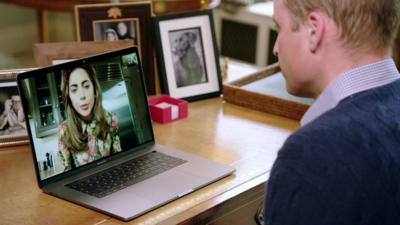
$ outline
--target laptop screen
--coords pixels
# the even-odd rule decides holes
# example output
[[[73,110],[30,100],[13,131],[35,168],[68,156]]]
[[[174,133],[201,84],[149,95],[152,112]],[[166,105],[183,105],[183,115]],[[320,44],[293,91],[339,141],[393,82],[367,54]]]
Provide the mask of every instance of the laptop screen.
[[[148,110],[146,93],[139,58],[136,47],[132,47],[44,68],[24,73],[18,76],[18,84],[27,122],[28,130],[33,150],[40,181],[92,165],[96,161],[110,158],[127,151],[134,151],[154,141],[150,117]]]

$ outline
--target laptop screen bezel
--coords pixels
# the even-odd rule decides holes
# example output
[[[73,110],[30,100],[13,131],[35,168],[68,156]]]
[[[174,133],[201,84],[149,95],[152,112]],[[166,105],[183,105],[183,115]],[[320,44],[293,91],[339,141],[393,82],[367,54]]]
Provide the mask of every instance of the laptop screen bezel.
[[[131,47],[115,50],[104,53],[82,58],[59,64],[45,67],[21,73],[17,75],[17,83],[20,95],[25,118],[28,118],[29,107],[29,103],[23,94],[21,89],[23,80],[30,78],[41,76],[45,76],[49,73],[67,68],[70,68],[90,63],[98,62],[107,58],[117,57],[134,53],[138,56],[138,67],[141,78],[141,84],[145,92],[144,97],[146,98],[145,105],[147,110],[146,119],[149,123],[150,132],[151,136],[150,140],[135,147],[130,149],[126,149],[121,152],[99,160],[97,160],[86,165],[81,166],[69,171],[64,172],[41,180],[40,173],[37,161],[37,157],[35,152],[35,148],[32,136],[32,131],[28,119],[25,120],[30,141],[30,146],[33,158],[37,180],[40,188],[52,183],[59,181],[91,169],[98,166],[100,162],[103,164],[109,161],[123,157],[133,152],[139,151],[155,144],[154,134],[147,100],[147,94],[143,71],[142,66],[137,47],[133,46]]]

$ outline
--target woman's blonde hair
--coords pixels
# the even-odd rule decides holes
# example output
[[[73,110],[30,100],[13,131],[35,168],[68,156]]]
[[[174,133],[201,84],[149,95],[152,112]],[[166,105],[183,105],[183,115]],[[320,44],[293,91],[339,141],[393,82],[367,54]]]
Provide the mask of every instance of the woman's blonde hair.
[[[353,49],[364,48],[378,50],[385,50],[391,48],[396,38],[399,24],[400,10],[400,0],[284,0],[286,6],[289,10],[291,14],[293,24],[292,25],[294,30],[298,29],[299,25],[304,22],[311,11],[319,11],[328,15],[336,23],[340,30],[341,34],[341,38],[344,47],[348,47]]]
[[[66,119],[63,123],[64,129],[64,136],[66,139],[64,145],[71,151],[75,152],[79,151],[86,150],[88,145],[88,140],[87,134],[84,134],[82,128],[82,123],[83,121],[73,107],[69,95],[69,78],[72,72],[77,69],[80,68],[86,71],[92,84],[93,84],[95,99],[94,105],[91,113],[93,114],[93,120],[99,121],[97,123],[100,127],[100,132],[97,138],[104,140],[106,137],[106,131],[108,126],[106,119],[106,112],[102,105],[102,94],[100,86],[96,78],[95,71],[93,68],[87,65],[83,65],[72,69],[62,71],[61,86],[62,97],[65,110],[65,115]]]

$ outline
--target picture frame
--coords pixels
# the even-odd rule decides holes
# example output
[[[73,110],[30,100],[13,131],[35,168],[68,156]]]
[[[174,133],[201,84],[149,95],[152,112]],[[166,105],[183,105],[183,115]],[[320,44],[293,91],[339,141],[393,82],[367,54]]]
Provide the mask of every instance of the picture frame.
[[[16,80],[17,74],[31,69],[13,69],[9,70],[0,70],[0,148],[2,147],[29,144],[29,139],[26,127],[26,125],[19,94]]]
[[[129,39],[133,40],[135,45],[137,45],[140,51],[140,55],[148,94],[151,95],[156,93],[155,82],[155,66],[153,48],[153,41],[151,25],[152,25],[151,19],[153,15],[152,5],[152,1],[132,1],[134,2],[94,4],[83,4],[75,6],[75,16],[78,41],[95,41],[106,40],[106,37],[118,36],[118,39]]]
[[[84,57],[118,49],[123,48],[129,47],[133,45],[133,40],[121,40],[112,42],[106,41],[95,41],[73,42],[65,42],[43,43],[38,43],[34,44],[34,56],[36,64],[39,67],[52,65],[63,61],[68,60],[76,59]]]
[[[175,98],[181,98],[190,101],[198,100],[211,97],[220,96],[222,89],[222,81],[219,62],[219,54],[216,41],[212,10],[204,10],[200,11],[163,15],[154,18],[155,41],[156,51],[160,81],[161,91]]]
[[[252,109],[285,117],[296,120],[300,120],[311,105],[314,100],[307,98],[302,98],[291,95],[287,93],[285,80],[280,69],[279,63],[275,63],[263,68],[256,72],[245,76],[239,79],[229,82],[223,84],[223,99],[227,102]]]

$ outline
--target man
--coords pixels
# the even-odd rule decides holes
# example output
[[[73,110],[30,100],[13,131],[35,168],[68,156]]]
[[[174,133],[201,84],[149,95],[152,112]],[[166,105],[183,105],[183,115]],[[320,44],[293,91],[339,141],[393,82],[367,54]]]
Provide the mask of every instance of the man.
[[[292,224],[323,225],[330,224],[341,225],[400,224],[400,75],[390,55],[400,18],[400,0],[275,0],[273,18],[277,27],[278,35],[273,52],[278,56],[281,68],[286,80],[288,92],[298,96],[317,98],[301,120],[301,127],[288,138],[279,152],[269,178],[264,208],[266,225],[281,225]]]

